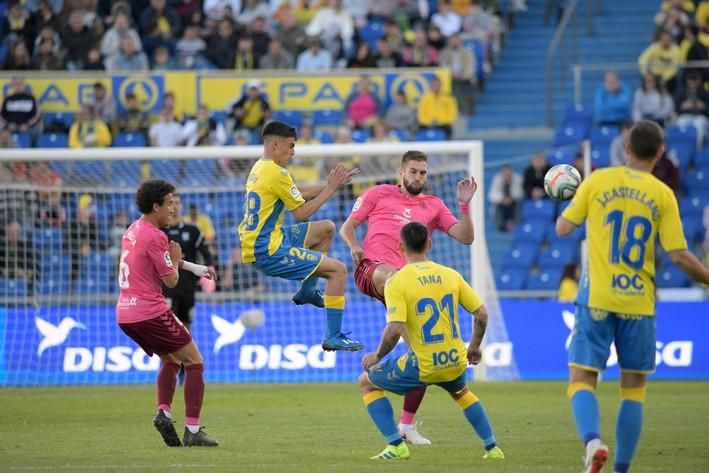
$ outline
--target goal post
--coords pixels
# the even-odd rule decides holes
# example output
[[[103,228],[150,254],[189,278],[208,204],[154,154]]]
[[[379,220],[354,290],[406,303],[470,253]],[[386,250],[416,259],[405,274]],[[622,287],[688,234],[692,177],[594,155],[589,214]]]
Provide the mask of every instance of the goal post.
[[[0,322],[4,321],[5,367],[0,363],[0,383],[12,385],[152,382],[157,364],[129,342],[116,325],[113,312],[117,291],[117,258],[111,240],[120,231],[119,214],[130,222],[138,216],[133,197],[141,179],[162,178],[175,184],[183,200],[183,215],[194,209],[210,221],[213,235],[208,235],[221,280],[215,292],[200,291],[193,334],[207,362],[207,380],[221,382],[352,381],[359,372],[359,356],[319,351],[325,319],[321,309],[293,306],[289,301],[298,284],[263,276],[239,262],[237,226],[243,215],[245,179],[252,162],[262,154],[262,146],[236,147],[61,149],[4,149],[1,177],[6,179],[0,191],[0,217],[4,225],[18,220],[27,254],[32,253],[33,263],[5,262],[0,293]],[[321,183],[330,168],[339,162],[360,167],[362,174],[320,209],[310,220],[331,219],[339,227],[346,218],[357,195],[378,182],[397,182],[402,153],[414,149],[428,154],[430,166],[426,192],[439,196],[458,215],[455,184],[468,174],[475,177],[479,187],[471,207],[476,241],[469,248],[444,235],[435,235],[431,259],[459,270],[480,294],[490,313],[483,364],[475,369],[474,379],[518,379],[518,374],[497,295],[486,242],[483,144],[479,141],[452,141],[318,145],[297,145],[291,171],[297,184]],[[379,340],[385,317],[381,304],[358,293],[352,280],[352,264],[345,243],[336,235],[328,254],[348,264],[347,300],[344,327],[373,348]],[[256,308],[266,313],[263,327],[247,329],[239,316]],[[461,328],[467,343],[472,329],[471,317],[461,316]],[[16,165],[26,168],[27,179],[10,179]],[[80,227],[83,218],[94,223]],[[285,225],[294,222],[287,215]]]

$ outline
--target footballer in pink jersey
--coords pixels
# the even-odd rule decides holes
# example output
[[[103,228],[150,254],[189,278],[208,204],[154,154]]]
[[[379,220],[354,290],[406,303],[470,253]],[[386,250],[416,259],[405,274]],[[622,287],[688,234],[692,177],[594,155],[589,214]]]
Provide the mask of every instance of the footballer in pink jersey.
[[[157,380],[158,408],[153,423],[168,446],[217,446],[218,442],[208,436],[200,426],[199,419],[204,393],[204,363],[200,353],[189,332],[176,317],[166,302],[162,292],[162,284],[173,289],[179,281],[178,267],[190,271],[199,276],[215,279],[216,274],[205,266],[197,265],[183,260],[180,245],[170,241],[160,228],[167,226],[174,212],[173,185],[163,180],[151,180],[143,183],[136,192],[136,203],[142,215],[139,219],[132,223],[123,236],[118,280],[120,291],[116,308],[117,321],[121,329],[149,355],[157,354],[163,361]],[[171,407],[181,363],[185,370],[185,432],[181,443],[174,426],[171,415]]]
[[[461,220],[455,217],[440,198],[422,193],[427,180],[428,170],[428,160],[426,155],[419,151],[408,151],[403,155],[400,171],[401,185],[380,185],[370,188],[355,202],[352,212],[340,229],[339,234],[350,249],[355,269],[354,277],[356,285],[361,292],[384,303],[384,283],[406,263],[400,247],[400,232],[402,227],[413,220],[422,223],[428,228],[430,234],[437,228],[465,245],[473,244],[474,230],[470,212],[470,202],[477,189],[477,184],[472,176],[458,182],[456,195],[461,211]],[[399,426],[407,441],[417,444],[430,444],[429,440],[421,436],[415,429],[414,418],[425,392],[425,387],[409,392],[405,397]],[[367,221],[367,233],[361,245],[356,236],[356,227]]]

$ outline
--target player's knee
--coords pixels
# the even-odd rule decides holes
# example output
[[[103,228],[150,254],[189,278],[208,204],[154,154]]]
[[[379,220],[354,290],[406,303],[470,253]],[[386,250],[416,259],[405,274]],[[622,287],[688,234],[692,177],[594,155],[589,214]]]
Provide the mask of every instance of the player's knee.
[[[366,373],[362,373],[359,378],[358,382],[360,390],[360,391],[363,395],[368,393],[372,391],[374,387],[373,386],[369,380],[368,376]]]
[[[330,220],[324,220],[320,223],[322,223],[322,235],[324,239],[328,241],[332,240],[336,231],[336,226],[334,222]]]

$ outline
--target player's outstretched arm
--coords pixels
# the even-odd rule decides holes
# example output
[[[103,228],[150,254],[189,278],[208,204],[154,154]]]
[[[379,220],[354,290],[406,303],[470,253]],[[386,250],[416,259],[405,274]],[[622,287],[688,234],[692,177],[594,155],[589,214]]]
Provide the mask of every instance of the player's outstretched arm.
[[[470,203],[478,187],[474,177],[471,176],[458,182],[457,186],[456,195],[460,208],[461,213],[460,222],[456,223],[448,230],[448,234],[459,242],[468,245],[472,244],[474,240],[474,228],[470,212]]]
[[[346,220],[339,230],[339,234],[350,250],[354,266],[357,267],[361,261],[364,255],[364,250],[357,238],[356,233],[356,228],[363,223],[359,220],[350,216]]]
[[[481,305],[477,310],[473,312],[474,319],[473,328],[473,333],[467,351],[467,358],[470,365],[477,365],[482,359],[481,344],[485,334],[488,322],[488,313],[485,306]]]
[[[567,219],[560,215],[556,222],[556,232],[559,237],[564,237],[570,234],[577,229],[576,225]]]
[[[389,322],[385,328],[378,348],[376,352],[371,352],[364,357],[362,361],[362,368],[366,371],[372,366],[379,362],[383,358],[392,351],[397,344],[399,340],[406,330],[406,325],[402,322]]]
[[[327,180],[327,183],[322,191],[312,199],[303,204],[296,209],[292,211],[294,217],[299,221],[306,221],[340,188],[350,182],[352,178],[360,173],[359,169],[348,170],[343,164],[338,164],[330,173]]]
[[[701,262],[689,251],[686,249],[681,250],[671,251],[668,253],[672,262],[693,279],[704,284],[709,285],[709,269],[703,266]]]

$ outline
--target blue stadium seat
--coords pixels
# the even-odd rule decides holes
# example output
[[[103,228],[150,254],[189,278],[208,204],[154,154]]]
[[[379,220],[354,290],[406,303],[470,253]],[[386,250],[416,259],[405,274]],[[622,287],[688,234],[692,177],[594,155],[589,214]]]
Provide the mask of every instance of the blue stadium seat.
[[[105,172],[105,163],[102,161],[78,161],[73,163],[72,173],[73,177],[82,180],[94,182],[103,180]]]
[[[561,274],[560,268],[551,268],[549,269],[545,269],[535,274],[530,275],[528,279],[527,286],[527,290],[557,290],[560,284]]]
[[[36,292],[40,295],[65,295],[69,293],[70,285],[70,277],[68,274],[64,275],[52,275],[54,274],[41,278],[36,285]]]
[[[90,276],[82,276],[75,282],[74,292],[78,294],[102,294],[114,292],[114,285],[109,281],[102,278],[98,278]]]
[[[225,126],[226,125],[227,117],[228,115],[226,111],[222,110],[211,111],[211,116],[215,121],[216,123],[221,124]]]
[[[378,41],[384,36],[385,32],[384,24],[380,22],[376,21],[368,21],[359,31],[359,35],[360,39],[368,44],[373,52],[377,51]]]
[[[696,216],[702,216],[704,212],[705,206],[709,205],[709,199],[705,199],[697,196],[689,196],[683,198],[680,202],[680,213],[682,218]]]
[[[579,144],[586,137],[587,127],[581,124],[575,123],[571,123],[556,130],[554,137],[554,147],[562,147],[560,146]]]
[[[28,133],[13,133],[11,138],[14,145],[18,147],[24,148],[28,148],[32,146],[32,142],[31,137]]]
[[[672,126],[667,129],[666,138],[669,143],[677,143],[681,142],[688,143],[696,147],[697,137],[697,132],[694,126]]]
[[[709,189],[709,173],[705,173],[703,170],[699,170],[699,171],[692,173],[687,174],[684,178],[685,180],[685,184],[690,193],[690,194],[699,193],[708,189]]]
[[[117,257],[107,252],[97,251],[83,257],[81,261],[81,272],[82,276],[90,276],[99,279],[112,279],[118,262]]]
[[[394,129],[390,131],[399,141],[403,142],[410,141],[411,137],[411,135],[409,131],[405,130]]]
[[[290,125],[298,128],[302,126],[304,122],[304,112],[297,110],[283,110],[274,112],[274,118],[277,120],[282,121]]]
[[[531,220],[518,224],[513,231],[513,239],[516,243],[529,242],[543,243],[546,240],[548,231],[551,226],[551,222],[543,220]]]
[[[61,276],[65,277],[70,274],[71,266],[71,262],[69,257],[56,249],[53,251],[45,251],[42,258],[40,260],[40,272],[43,277],[50,275],[51,276]]]
[[[151,178],[155,178],[159,177],[170,182],[177,182],[179,174],[180,162],[172,160],[150,160],[151,172]]]
[[[596,148],[593,148],[591,152],[592,167],[600,168],[603,167],[608,167],[610,164],[610,149],[608,145],[603,145]]]
[[[554,247],[560,245],[566,244],[570,242],[577,244],[585,238],[585,225],[582,225],[575,230],[569,235],[564,237],[558,237],[554,228],[553,223],[549,231],[548,242],[549,246],[553,248]]]
[[[342,121],[342,116],[343,114],[341,110],[314,110],[312,117],[314,127],[328,125],[339,125]]]
[[[111,183],[112,187],[127,187],[136,188],[141,179],[141,169],[142,163],[139,161],[127,161],[114,161],[110,163],[111,169]]]
[[[427,141],[446,141],[446,136],[444,130],[437,128],[426,128],[418,130],[415,136],[414,140],[426,142]]]
[[[38,250],[54,250],[58,251],[62,249],[63,245],[63,234],[60,228],[44,228],[34,232],[32,240],[34,248]]]
[[[702,218],[701,216],[682,216],[682,225],[685,236],[687,240],[690,245],[695,242],[703,241],[705,235],[705,231]]]
[[[45,130],[50,129],[57,124],[62,128],[68,131],[73,123],[75,119],[73,112],[43,112],[43,126]]]
[[[578,252],[574,242],[565,242],[565,244],[556,244],[542,251],[539,257],[539,262],[538,264],[540,268],[562,267],[577,260]]]
[[[686,170],[692,163],[694,161],[694,157],[696,150],[696,146],[694,142],[669,142],[667,146],[667,153],[675,158],[676,162],[681,168]]]
[[[23,297],[28,295],[28,285],[26,279],[10,279],[0,278],[0,297]]]
[[[591,142],[592,147],[604,145],[609,145],[613,140],[620,132],[618,127],[610,126],[603,126],[599,127],[592,127],[589,133],[589,138]]]
[[[564,124],[573,123],[585,123],[589,127],[593,120],[593,113],[592,106],[588,105],[580,104],[570,104],[566,109],[564,117]]]
[[[538,219],[546,219],[550,221],[553,219],[555,212],[555,206],[554,202],[548,199],[540,199],[536,200],[527,200],[523,203],[522,210],[522,217],[523,221]]]
[[[114,147],[145,147],[146,145],[145,135],[141,133],[120,132],[116,137],[113,144]]]
[[[352,131],[351,135],[351,139],[356,143],[363,143],[370,139],[371,135],[369,131],[362,129],[356,129]]]
[[[67,134],[63,133],[44,133],[40,135],[37,141],[37,148],[64,148],[68,147],[68,138]]]
[[[498,290],[523,290],[525,286],[527,277],[527,270],[520,268],[507,268],[496,273],[496,285]]]
[[[696,151],[695,156],[695,163],[697,167],[704,167],[705,165],[709,165],[709,149],[701,149]]]
[[[557,149],[548,155],[549,164],[552,166],[559,164],[572,164],[576,155],[579,151],[578,145],[571,145],[569,146],[565,146]]]
[[[319,140],[321,144],[330,144],[334,143],[334,139],[331,133],[321,130],[315,130],[313,134],[313,137],[318,140]]]
[[[516,243],[506,252],[501,261],[501,266],[504,268],[523,268],[527,271],[535,265],[536,263],[539,250],[539,245],[536,243]]]
[[[655,282],[659,288],[690,287],[691,281],[684,272],[672,264],[671,266],[666,267],[659,271],[655,278]]]

